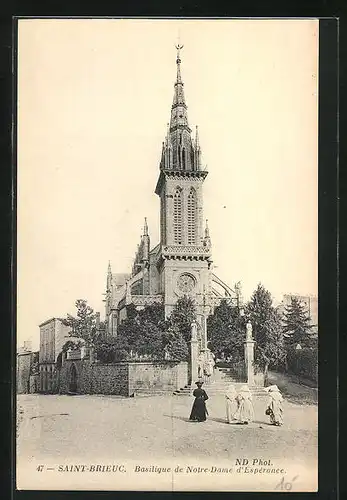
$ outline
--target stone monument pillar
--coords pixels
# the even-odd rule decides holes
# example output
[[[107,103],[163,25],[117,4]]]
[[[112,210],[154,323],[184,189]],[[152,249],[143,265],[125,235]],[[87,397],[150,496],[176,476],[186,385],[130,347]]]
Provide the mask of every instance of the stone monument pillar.
[[[206,350],[207,348],[207,318],[205,314],[201,316],[201,346],[202,350]]]
[[[191,338],[190,345],[191,343],[190,362],[190,366],[189,383],[192,384],[198,379],[198,363],[199,351],[197,331],[197,325],[194,321],[191,325]]]
[[[246,366],[247,383],[250,387],[254,385],[254,348],[255,342],[252,335],[252,325],[248,320],[246,327],[246,340],[244,343],[245,362]]]

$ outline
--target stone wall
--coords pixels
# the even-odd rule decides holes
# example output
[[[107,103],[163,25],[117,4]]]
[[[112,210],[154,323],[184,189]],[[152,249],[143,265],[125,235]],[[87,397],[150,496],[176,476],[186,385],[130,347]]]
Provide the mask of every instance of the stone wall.
[[[16,379],[17,385],[17,394],[25,394],[29,392],[29,385],[30,371],[32,359],[32,353],[23,353],[17,355],[17,375]]]
[[[110,364],[104,364],[94,363],[91,367],[91,373],[92,377],[91,381],[90,390],[92,394],[110,394],[128,396],[129,394],[129,378],[128,380],[129,372],[128,367],[126,363]]]
[[[167,362],[138,362],[128,363],[129,369],[129,393],[132,394],[138,389],[155,390],[174,391],[183,387],[188,383],[188,364],[185,362],[178,363],[165,361]]]
[[[101,394],[129,396],[133,395],[138,389],[155,390],[161,390],[170,392],[185,386],[188,380],[188,364],[184,362],[179,363],[171,362],[124,362],[109,364],[103,364],[96,362],[92,363],[88,360],[68,360],[64,359],[59,375],[59,393],[66,394],[71,391],[72,370],[76,370],[77,394]]]
[[[40,376],[37,374],[33,375],[30,375],[29,382],[29,392],[31,393],[35,393],[39,392],[40,384]]]
[[[65,394],[71,392],[70,380],[71,382],[71,372],[74,368],[77,373],[76,382],[77,380],[77,393],[82,394],[97,394],[120,395],[129,396],[128,368],[127,363],[117,363],[111,364],[91,363],[87,360],[65,360],[60,371],[60,377],[59,392]]]
[[[128,385],[128,368],[126,363],[108,364],[92,363],[88,360],[65,360],[60,371],[60,375],[59,392],[65,394],[71,392],[71,387],[70,383],[72,376],[72,370],[76,370],[77,375],[76,379],[77,389],[77,393],[82,394],[109,394],[129,396]]]

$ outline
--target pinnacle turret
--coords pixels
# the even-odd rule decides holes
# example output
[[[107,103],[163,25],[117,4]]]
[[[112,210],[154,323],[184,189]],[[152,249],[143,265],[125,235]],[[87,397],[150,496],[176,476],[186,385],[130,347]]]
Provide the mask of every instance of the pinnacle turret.
[[[109,260],[108,264],[107,277],[107,284],[106,289],[107,292],[110,291],[112,284],[112,273],[111,264]]]
[[[205,233],[204,242],[204,246],[211,247],[211,240],[209,230],[208,224],[208,220],[206,218]]]
[[[144,220],[144,236],[148,236],[148,230],[147,217],[145,217]]]

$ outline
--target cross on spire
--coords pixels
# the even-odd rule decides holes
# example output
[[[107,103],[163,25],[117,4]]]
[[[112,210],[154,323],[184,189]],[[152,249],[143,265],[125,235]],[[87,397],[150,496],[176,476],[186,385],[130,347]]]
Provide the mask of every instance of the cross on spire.
[[[177,54],[176,63],[179,64],[181,63],[180,54],[181,49],[183,49],[184,45],[177,44],[176,46],[177,52]]]

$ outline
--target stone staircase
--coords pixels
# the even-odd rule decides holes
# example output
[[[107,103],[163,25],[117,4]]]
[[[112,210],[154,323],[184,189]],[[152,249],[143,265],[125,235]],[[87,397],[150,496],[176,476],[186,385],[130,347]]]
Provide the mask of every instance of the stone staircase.
[[[224,396],[228,388],[232,383],[235,387],[236,391],[239,391],[242,385],[245,385],[245,382],[240,382],[235,379],[229,368],[217,368],[214,373],[214,377],[212,381],[205,381],[203,386],[209,397],[218,395],[222,395]],[[183,396],[191,396],[193,391],[197,387],[193,383],[192,385],[188,385],[173,392],[169,389],[141,388],[136,389],[132,395],[134,397],[144,397],[168,395]],[[263,396],[267,396],[267,393],[263,387],[257,387],[255,386],[250,388],[253,397]]]
[[[172,394],[172,390],[157,389],[151,388],[153,389],[147,388],[138,388],[140,389],[136,389],[132,395],[132,397],[144,397],[155,396],[170,395]]]
[[[236,391],[240,391],[241,385],[242,387],[246,383],[237,381],[235,379],[228,368],[218,368],[218,372],[219,372],[213,381],[204,383],[204,388],[209,396],[221,395],[225,395],[228,388],[232,383],[235,387]],[[195,384],[191,385],[188,385],[174,392],[174,395],[180,396],[184,396],[191,395],[196,386]],[[253,397],[258,397],[267,396],[267,392],[261,387],[255,386],[250,388]]]

